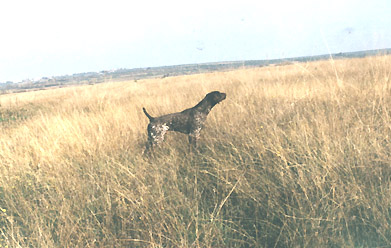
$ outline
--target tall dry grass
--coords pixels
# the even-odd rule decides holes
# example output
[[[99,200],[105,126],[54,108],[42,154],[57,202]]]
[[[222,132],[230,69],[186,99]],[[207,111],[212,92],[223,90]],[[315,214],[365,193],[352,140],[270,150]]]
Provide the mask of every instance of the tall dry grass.
[[[150,80],[101,84],[0,96],[0,247],[359,247],[391,247],[391,81],[391,56],[378,56],[373,58],[326,61]],[[213,109],[202,132],[198,153],[188,154],[187,138],[180,134],[168,133],[165,143],[157,150],[155,158],[147,159],[141,156],[145,144],[147,119],[140,109],[144,105],[153,116],[179,111],[196,104],[208,91],[219,90],[227,93],[227,99]]]

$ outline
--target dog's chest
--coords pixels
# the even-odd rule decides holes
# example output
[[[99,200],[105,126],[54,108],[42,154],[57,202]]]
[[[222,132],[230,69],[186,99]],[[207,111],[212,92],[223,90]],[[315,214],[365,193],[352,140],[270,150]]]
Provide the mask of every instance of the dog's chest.
[[[197,112],[195,113],[194,114],[194,124],[202,126],[201,125],[205,122],[207,115],[207,114],[201,112]]]

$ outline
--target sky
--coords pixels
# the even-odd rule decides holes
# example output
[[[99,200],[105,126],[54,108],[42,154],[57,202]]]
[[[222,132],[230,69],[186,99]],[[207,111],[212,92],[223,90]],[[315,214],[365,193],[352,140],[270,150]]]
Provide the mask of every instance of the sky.
[[[391,48],[391,0],[329,0],[325,1],[305,0],[281,0],[257,1],[243,0],[237,1],[201,0],[194,1],[188,0],[145,0],[139,1],[127,0],[33,0],[14,0],[0,2],[0,82],[12,81],[17,82],[27,79],[65,75],[76,73],[117,69],[122,68],[136,68],[210,62],[271,59],[376,49]]]

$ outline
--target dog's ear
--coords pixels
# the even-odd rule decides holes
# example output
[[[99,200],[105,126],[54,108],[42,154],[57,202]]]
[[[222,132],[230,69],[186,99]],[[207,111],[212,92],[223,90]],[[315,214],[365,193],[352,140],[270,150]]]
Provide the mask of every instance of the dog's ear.
[[[225,99],[226,95],[225,93],[221,93],[217,91],[212,91],[214,92],[211,92],[206,96],[208,101],[212,104],[212,106],[216,105],[217,104]]]
[[[217,91],[214,93],[214,97],[215,101],[219,102],[225,99],[226,98],[226,94],[225,93],[221,93]]]

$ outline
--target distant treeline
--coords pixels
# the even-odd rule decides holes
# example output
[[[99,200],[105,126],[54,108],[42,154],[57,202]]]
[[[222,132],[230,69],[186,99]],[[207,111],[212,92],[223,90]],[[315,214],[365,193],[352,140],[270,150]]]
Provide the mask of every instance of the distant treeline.
[[[163,78],[171,76],[185,75],[210,72],[236,69],[241,68],[256,67],[272,65],[283,65],[295,62],[303,62],[332,59],[351,58],[360,58],[370,56],[391,54],[391,49],[381,49],[377,50],[372,50],[331,54],[297,57],[280,59],[262,60],[250,60],[193,64],[143,68],[125,69],[121,69],[106,71],[79,73],[71,75],[55,76],[50,78],[44,77],[38,80],[25,80],[18,83],[14,83],[9,81],[5,83],[0,83],[0,92],[1,94],[34,90],[56,87],[63,87],[71,85],[93,84],[105,82],[116,81],[135,80],[151,78]]]

